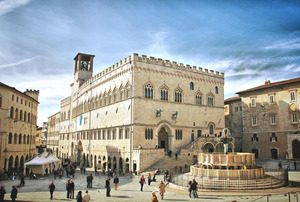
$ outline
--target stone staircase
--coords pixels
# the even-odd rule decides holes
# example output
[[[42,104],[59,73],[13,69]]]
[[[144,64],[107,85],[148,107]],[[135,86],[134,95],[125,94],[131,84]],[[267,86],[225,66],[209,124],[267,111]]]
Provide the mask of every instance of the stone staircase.
[[[161,159],[156,162],[152,165],[143,171],[141,172],[153,172],[159,168],[159,170],[164,172],[165,170],[172,171],[173,171],[176,166],[179,172],[181,166],[182,168],[183,173],[185,170],[185,165],[187,165],[188,170],[191,164],[192,166],[193,161],[193,157],[192,156],[188,156],[188,154],[183,154],[178,155],[178,157],[176,161],[175,155],[171,154],[173,155],[170,157],[167,155],[166,155]]]

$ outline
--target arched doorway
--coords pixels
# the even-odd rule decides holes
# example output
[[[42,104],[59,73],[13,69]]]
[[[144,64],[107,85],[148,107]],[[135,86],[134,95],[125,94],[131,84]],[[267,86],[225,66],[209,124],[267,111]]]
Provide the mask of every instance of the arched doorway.
[[[103,170],[106,170],[106,159],[104,155],[103,158]]]
[[[117,169],[116,171],[117,167],[117,161],[115,156],[113,159],[113,171],[117,172]]]
[[[111,169],[111,158],[112,157],[108,156],[107,165],[108,165],[108,169]]]
[[[24,169],[24,158],[25,157],[21,156],[20,163],[20,170],[23,171]]]
[[[126,158],[126,168],[125,172],[128,173],[129,173],[129,169],[130,163],[128,158]]]
[[[84,153],[83,156],[83,166],[86,166],[85,155]]]
[[[17,155],[15,158],[15,164],[14,168],[17,173],[19,166],[19,159]]]
[[[119,159],[119,170],[122,174],[123,172],[123,161],[121,157]]]
[[[213,153],[214,151],[214,147],[212,143],[206,143],[203,147],[202,149],[203,153]]]
[[[293,158],[300,158],[300,142],[298,140],[294,140],[292,143],[292,148]]]
[[[14,157],[10,156],[8,164],[8,170],[12,170],[13,168],[13,158]]]
[[[160,148],[164,148],[165,151],[169,151],[169,146],[168,133],[166,129],[164,128],[166,127],[162,127],[158,133],[158,147]]]

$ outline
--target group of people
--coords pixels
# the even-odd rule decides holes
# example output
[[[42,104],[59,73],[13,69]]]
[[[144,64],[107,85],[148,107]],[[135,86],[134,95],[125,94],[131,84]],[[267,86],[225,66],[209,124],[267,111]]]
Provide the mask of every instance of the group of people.
[[[290,161],[287,161],[286,168],[289,172],[291,170]],[[297,168],[297,162],[295,161],[293,162],[294,166],[294,169],[296,172]],[[278,164],[278,168],[281,169],[282,169],[282,165],[281,160]]]
[[[190,197],[197,198],[198,198],[197,187],[198,184],[194,178],[192,181],[191,179],[188,183],[188,185],[189,197],[192,198]]]
[[[12,186],[12,189],[10,197],[11,198],[13,202],[16,200],[18,191],[16,187],[14,186]],[[6,193],[6,189],[5,191],[4,186],[1,186],[0,191],[0,202],[3,202],[4,200],[5,195]]]
[[[74,188],[75,186],[73,181],[69,179],[67,185],[67,198],[74,199]],[[87,190],[86,193],[83,197],[82,195],[82,191],[79,191],[76,197],[77,202],[89,202],[91,199],[91,197],[90,195]],[[55,189],[55,186],[53,182],[51,182],[49,186],[50,196],[50,200],[54,199],[53,198],[53,193]],[[74,186],[71,185],[73,184]]]

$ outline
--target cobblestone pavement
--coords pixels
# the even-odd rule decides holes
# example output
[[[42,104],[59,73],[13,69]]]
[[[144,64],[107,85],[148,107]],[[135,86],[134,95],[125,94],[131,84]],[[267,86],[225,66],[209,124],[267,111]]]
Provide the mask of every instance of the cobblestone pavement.
[[[106,197],[104,185],[107,176],[95,176],[93,171],[87,171],[86,174],[80,174],[80,170],[76,170],[76,174],[73,180],[75,184],[75,197],[80,189],[82,191],[88,190],[91,196],[91,201],[140,201],[151,201],[151,195],[152,191],[156,191],[159,201],[162,201],[158,193],[158,185],[163,176],[161,175],[157,177],[157,182],[152,182],[150,186],[146,185],[145,184],[143,193],[140,190],[139,177],[135,176],[131,178],[127,175],[119,177],[120,179],[119,187],[117,191],[114,190],[112,185],[111,197]],[[193,199],[188,198],[187,190],[181,190],[168,186],[166,190],[165,196],[163,201],[254,201],[267,201],[266,194],[272,194],[269,198],[270,201],[288,201],[288,195],[285,196],[284,193],[299,191],[300,193],[300,172],[290,172],[290,180],[294,181],[293,186],[277,189],[263,190],[247,192],[227,192],[205,191],[199,191],[199,198]],[[48,186],[52,180],[56,187],[54,194],[54,198],[52,201],[77,201],[74,199],[67,199],[66,192],[66,185],[67,179],[65,176],[61,179],[57,178],[55,181],[53,178],[53,174],[46,176],[42,176],[35,180],[29,180],[29,178],[25,178],[25,186],[21,188],[18,188],[18,196],[17,201],[34,201],[38,202],[47,201],[51,201]],[[4,198],[9,201],[10,194],[12,185],[17,185],[21,181],[17,178],[15,181],[9,180],[0,181],[0,185],[4,185],[7,193]],[[94,178],[93,183],[93,188],[86,188],[86,176],[92,173]],[[296,201],[296,195],[291,193],[290,197],[291,201]]]

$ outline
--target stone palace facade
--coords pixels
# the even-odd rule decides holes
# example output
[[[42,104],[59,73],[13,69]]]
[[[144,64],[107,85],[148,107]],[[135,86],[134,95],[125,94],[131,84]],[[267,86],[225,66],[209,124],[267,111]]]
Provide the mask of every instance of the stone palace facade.
[[[220,136],[225,125],[224,110],[224,74],[214,71],[181,64],[143,55],[133,54],[121,60],[93,77],[93,63],[94,55],[78,53],[74,59],[75,63],[74,72],[74,80],[71,86],[71,95],[62,100],[60,112],[49,117],[48,130],[48,146],[57,156],[79,162],[83,165],[92,167],[97,166],[107,169],[111,168],[117,170],[121,169],[125,172],[146,169],[164,156],[166,151],[177,152],[196,141],[203,136],[207,139],[202,141],[201,149],[212,152],[214,145],[210,144],[211,148],[205,147],[205,143],[212,138]]]

